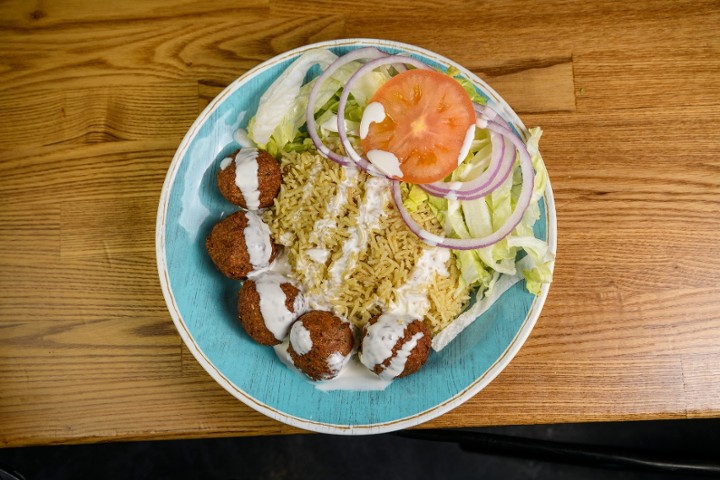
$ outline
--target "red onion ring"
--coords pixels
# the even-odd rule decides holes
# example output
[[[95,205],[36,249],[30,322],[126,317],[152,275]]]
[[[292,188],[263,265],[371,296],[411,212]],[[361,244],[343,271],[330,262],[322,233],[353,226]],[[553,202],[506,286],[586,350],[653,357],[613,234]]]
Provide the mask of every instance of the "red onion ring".
[[[456,182],[438,182],[420,186],[429,193],[448,198],[452,196],[459,200],[470,200],[482,197],[490,193],[506,180],[514,164],[515,153],[519,153],[522,178],[521,192],[513,212],[499,229],[484,238],[459,239],[443,237],[424,230],[412,217],[403,204],[399,181],[391,179],[393,199],[404,222],[425,244],[459,250],[470,250],[487,247],[507,237],[519,224],[531,200],[534,181],[534,172],[530,156],[524,143],[497,112],[489,107],[475,104],[474,108],[479,117],[476,122],[477,127],[490,129],[493,146],[493,155],[490,165],[482,175],[470,182],[465,182],[461,188],[454,188]],[[388,178],[355,150],[349,140],[345,123],[344,114],[351,87],[362,76],[380,66],[393,64],[404,70],[409,65],[423,69],[430,69],[426,64],[411,57],[388,55],[372,47],[351,51],[334,61],[318,78],[310,93],[306,110],[306,121],[309,134],[320,154],[344,166],[354,163],[357,167],[373,175]],[[341,94],[338,107],[338,132],[347,156],[342,156],[330,150],[319,138],[314,117],[314,109],[319,88],[336,70],[351,61],[368,58],[372,59],[354,72],[345,85]],[[503,138],[502,144],[498,136]],[[516,148],[514,152],[510,144]]]
[[[341,67],[355,60],[380,58],[388,55],[374,47],[366,47],[354,50],[340,57],[327,67],[323,73],[318,77],[309,95],[306,110],[306,124],[308,132],[316,148],[321,155],[344,166],[348,166],[351,162],[349,158],[335,153],[324,144],[317,133],[317,125],[314,116],[315,105],[317,101],[318,92],[322,84],[328,79]]]
[[[508,128],[494,122],[489,122],[487,128],[503,136],[515,146],[519,155],[522,178],[521,192],[513,212],[503,225],[490,235],[480,238],[459,239],[443,237],[424,230],[412,217],[403,204],[400,185],[397,180],[392,180],[392,191],[394,201],[403,220],[411,231],[417,235],[423,242],[429,245],[458,250],[472,250],[489,246],[494,244],[508,236],[519,224],[530,203],[533,191],[534,181],[534,171],[530,155],[523,141],[513,132]]]
[[[507,141],[503,142],[504,153],[503,157],[497,157],[497,143],[491,133],[491,141],[493,141],[493,156],[490,164],[482,175],[468,182],[436,182],[419,186],[429,194],[442,198],[448,198],[460,200],[471,200],[479,198],[492,192],[505,180],[512,170],[515,160],[514,152],[507,151]],[[496,123],[509,129],[509,125],[498,112],[488,106],[473,103],[474,109],[477,115],[476,126],[480,128],[487,128],[486,122]],[[502,162],[497,162],[501,158]]]
[[[506,180],[513,168],[515,157],[515,152],[508,140],[503,139],[500,135],[491,132],[492,154],[490,165],[481,175],[471,181],[463,182],[435,182],[431,184],[424,184],[418,186],[433,196],[457,200],[473,200],[485,196],[493,191]]]
[[[337,115],[338,121],[338,131],[342,145],[347,155],[355,164],[360,169],[367,172],[372,175],[389,178],[376,168],[364,157],[357,153],[348,138],[344,118],[344,113],[351,87],[362,76],[380,66],[396,64],[405,65],[410,65],[420,69],[431,69],[428,65],[412,57],[396,55],[392,55],[369,61],[355,72],[349,79],[344,88],[339,100],[338,111]]]
[[[482,105],[477,103],[473,103],[474,109],[477,114],[485,120],[494,122],[504,126],[510,128],[509,124],[499,112],[491,107],[487,105]]]

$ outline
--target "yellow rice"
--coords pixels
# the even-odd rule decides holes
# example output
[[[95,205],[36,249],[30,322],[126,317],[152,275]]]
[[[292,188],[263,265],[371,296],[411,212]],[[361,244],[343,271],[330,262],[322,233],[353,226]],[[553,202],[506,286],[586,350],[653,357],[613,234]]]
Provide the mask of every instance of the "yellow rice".
[[[264,218],[276,243],[283,245],[295,277],[307,294],[325,296],[336,314],[348,319],[357,326],[363,326],[372,316],[383,313],[383,308],[396,300],[396,292],[409,278],[417,261],[428,246],[409,230],[401,218],[389,196],[378,228],[363,232],[363,248],[352,258],[340,284],[333,284],[330,273],[334,263],[343,257],[343,247],[358,225],[358,213],[365,198],[366,183],[370,177],[359,170],[353,179],[346,176],[348,170],[312,152],[284,154],[281,160],[283,183],[273,207],[266,212]],[[440,331],[460,313],[469,300],[469,291],[462,281],[452,254],[446,265],[449,275],[436,274],[425,294],[431,305],[424,320],[434,334]],[[442,229],[430,211],[424,206],[412,215],[428,230],[441,233]],[[324,262],[310,259],[308,252],[319,248],[330,253]],[[328,203],[341,197],[343,187],[346,199],[330,214]]]

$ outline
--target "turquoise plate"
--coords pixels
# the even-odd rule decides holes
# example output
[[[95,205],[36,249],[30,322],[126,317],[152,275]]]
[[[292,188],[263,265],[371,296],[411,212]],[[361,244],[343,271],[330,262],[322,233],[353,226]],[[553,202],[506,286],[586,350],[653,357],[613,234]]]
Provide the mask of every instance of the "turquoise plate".
[[[338,434],[371,434],[403,429],[435,418],[468,400],[497,376],[517,352],[530,333],[539,315],[548,291],[548,284],[537,297],[527,292],[522,282],[515,284],[489,309],[440,352],[433,352],[423,369],[415,375],[394,382],[383,391],[322,391],[280,362],[272,349],[254,343],[244,333],[236,320],[236,297],[239,283],[225,278],[214,268],[205,251],[204,240],[216,221],[236,210],[217,191],[215,177],[219,160],[236,147],[232,134],[253,116],[262,93],[291,62],[306,50],[324,46],[339,55],[364,46],[376,46],[388,52],[409,54],[435,67],[454,66],[475,83],[478,90],[520,132],[526,132],[523,124],[502,98],[480,79],[459,65],[434,53],[414,46],[385,40],[348,39],[320,43],[299,48],[270,59],[241,76],[216,97],[193,124],[174,156],[163,187],[157,217],[156,244],[157,261],[164,296],[175,325],[190,351],[210,375],[232,395],[263,414],[291,425],[313,431]],[[535,228],[536,236],[547,239],[554,252],[556,229],[552,193],[549,185],[541,205],[542,215]]]

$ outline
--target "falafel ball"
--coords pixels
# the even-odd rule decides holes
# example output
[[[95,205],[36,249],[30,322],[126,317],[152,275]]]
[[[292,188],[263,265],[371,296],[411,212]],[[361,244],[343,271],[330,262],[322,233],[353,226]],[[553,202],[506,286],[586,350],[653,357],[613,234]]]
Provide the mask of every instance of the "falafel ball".
[[[243,279],[251,272],[267,267],[274,259],[277,253],[277,247],[272,241],[268,227],[261,218],[252,212],[239,211],[230,215],[215,225],[206,240],[206,248],[210,257],[215,265],[223,274],[232,279],[239,280]]]
[[[288,352],[294,365],[312,380],[328,380],[337,376],[342,368],[347,362],[354,350],[354,333],[350,323],[329,312],[314,310],[302,315],[291,327]]]
[[[426,325],[420,320],[404,315],[383,314],[371,318],[362,331],[358,357],[365,366],[382,378],[388,380],[407,376],[419,370],[427,360],[431,346],[431,334]]]
[[[236,151],[223,161],[217,175],[217,184],[221,193],[229,202],[250,210],[255,210],[268,207],[272,205],[279,192],[282,180],[281,169],[276,159],[266,151],[252,148],[244,148]]]
[[[266,272],[253,279],[249,279],[244,282],[238,293],[238,320],[248,335],[259,344],[270,346],[280,344],[288,334],[291,325],[305,309],[305,301],[301,292],[286,276],[273,272]]]

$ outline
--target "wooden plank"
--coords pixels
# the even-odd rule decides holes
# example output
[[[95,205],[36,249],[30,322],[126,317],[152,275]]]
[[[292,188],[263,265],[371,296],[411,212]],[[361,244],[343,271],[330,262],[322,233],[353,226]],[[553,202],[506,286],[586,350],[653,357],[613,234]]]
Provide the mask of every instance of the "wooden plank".
[[[570,360],[576,358],[596,360],[610,360],[621,356],[640,359],[645,356],[654,358],[675,357],[681,352],[712,353],[718,349],[713,340],[720,333],[719,318],[716,303],[720,289],[711,287],[703,289],[679,285],[674,288],[644,289],[640,292],[629,291],[616,285],[617,277],[614,272],[608,272],[607,276],[601,278],[611,285],[589,285],[586,294],[570,294],[565,288],[553,293],[552,300],[533,334],[533,340],[526,347],[529,353],[538,352],[548,359]],[[593,271],[585,275],[576,274],[567,279],[561,277],[557,282],[581,281],[590,280],[597,272]]]
[[[231,0],[221,0],[208,4],[187,0],[154,0],[151,4],[137,0],[128,1],[118,4],[106,1],[81,0],[67,0],[61,3],[54,2],[35,4],[21,0],[4,1],[0,8],[1,26],[16,28],[45,28],[69,23],[97,25],[98,23],[140,21],[145,21],[164,18],[185,17],[222,16],[242,14],[249,9],[267,7],[269,0],[245,0],[240,4]]]
[[[543,67],[531,68],[513,73],[495,75],[491,73],[475,72],[506,100],[517,114],[560,111],[565,112],[576,111],[572,61],[566,61],[560,60],[558,63]]]
[[[146,85],[107,85],[73,89],[27,90],[20,92],[0,92],[0,149],[26,145],[45,146],[65,143],[80,144],[130,140],[181,139],[196,117],[195,106],[198,94],[196,83],[157,83]]]
[[[685,123],[692,115],[684,115],[678,110],[687,106],[718,106],[717,96],[712,93],[720,90],[720,79],[717,74],[720,69],[720,43],[715,35],[715,39],[701,38],[689,42],[685,39],[672,45],[645,47],[628,50],[619,55],[616,51],[606,50],[575,54],[575,75],[578,110],[590,112],[599,111],[655,108],[677,110],[676,121]],[[696,119],[695,123],[702,124],[706,120],[704,114]],[[661,136],[663,132],[655,131],[647,134]],[[708,111],[718,113],[716,108]]]
[[[283,434],[299,432],[251,410],[216,384],[182,344],[163,302],[154,257],[154,223],[161,185],[178,144],[197,113],[238,76],[274,54],[315,41],[343,37],[386,38],[416,44],[453,59],[481,76],[513,105],[527,125],[544,128],[541,148],[551,177],[558,213],[558,254],[554,282],[544,311],[521,353],[491,385],[462,406],[422,427],[443,427],[720,416],[720,319],[719,260],[714,253],[720,248],[720,79],[720,12],[715,1],[577,2],[502,1],[489,6],[463,0],[447,0],[440,16],[433,3],[266,0],[203,2],[184,0],[131,1],[116,5],[80,0],[41,3],[12,0],[0,5],[0,332],[0,446],[138,439]]]
[[[612,229],[654,228],[687,231],[689,241],[692,235],[687,229],[688,222],[693,221],[694,229],[707,232],[717,230],[719,218],[714,214],[720,207],[716,193],[720,185],[720,159],[707,155],[720,141],[720,116],[717,108],[700,105],[693,106],[659,107],[652,106],[629,113],[620,111],[585,113],[578,112],[571,117],[563,114],[524,115],[526,125],[542,125],[544,133],[540,146],[553,184],[558,212],[559,229],[568,224],[578,233],[610,228],[606,219],[612,218]],[[649,137],[648,124],[659,134]],[[694,121],[697,116],[703,116],[704,122]],[[620,106],[614,105],[607,108],[615,111]],[[649,179],[648,171],[655,172]],[[673,131],[667,135],[658,133]]]
[[[26,203],[24,208],[11,208],[0,203],[0,264],[32,264],[49,263],[60,258],[60,228],[61,216],[59,206],[45,199],[45,201],[33,201]]]
[[[500,376],[497,380],[466,404],[428,423],[427,427],[447,428],[462,423],[493,425],[544,423],[549,412],[543,399],[553,398],[552,423],[572,422],[579,417],[587,421],[617,421],[655,418],[659,411],[664,418],[685,418],[685,402],[680,363],[676,359],[668,358],[637,357],[630,359],[606,359],[596,362],[576,358],[572,360],[537,363],[535,357],[522,352]]]
[[[165,322],[164,328],[167,334],[175,335],[162,297],[153,254],[151,250],[144,253],[135,252],[121,253],[112,252],[93,258],[78,259],[72,258],[51,262],[29,264],[5,263],[0,264],[0,316],[12,325],[19,322],[43,321],[72,322],[79,320],[91,322],[111,318],[128,320],[138,316],[143,319],[152,316],[159,323]]]
[[[0,165],[0,196],[5,207],[21,212],[28,203],[37,202],[40,195],[68,208],[80,201],[114,200],[119,201],[140,197],[147,198],[154,194],[158,200],[161,187],[169,165],[179,143],[177,139],[161,139],[139,142],[107,142],[84,145],[65,145],[46,147],[31,147],[19,149],[3,154],[4,158]],[[148,209],[154,208],[148,204]]]
[[[192,79],[226,84],[262,61],[295,45],[332,38],[343,32],[337,29],[337,18],[317,18],[268,16],[266,9],[250,9],[231,17],[221,9],[209,17],[186,16],[150,18],[145,21],[118,21],[101,23],[95,28],[88,28],[93,22],[60,22],[51,28],[28,29],[14,28],[0,30],[0,56],[13,67],[0,72],[0,92],[42,88],[69,89],[111,84],[129,85]]]
[[[716,352],[706,354],[694,353],[682,356],[683,379],[687,404],[688,416],[692,418],[702,418],[707,416],[707,412],[714,409],[712,405],[714,399],[720,398],[720,377],[717,373],[717,366],[720,361],[720,355]]]

